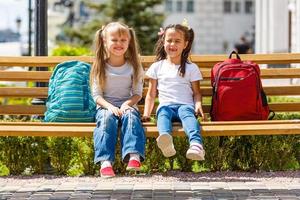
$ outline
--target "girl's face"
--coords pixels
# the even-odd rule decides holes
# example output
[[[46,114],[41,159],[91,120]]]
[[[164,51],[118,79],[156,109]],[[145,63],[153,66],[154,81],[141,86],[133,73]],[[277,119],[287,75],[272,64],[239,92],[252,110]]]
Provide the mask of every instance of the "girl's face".
[[[110,56],[115,56],[119,57],[120,56],[124,56],[128,48],[130,39],[129,40],[129,35],[126,33],[121,33],[117,30],[108,30],[105,35],[105,40],[104,40],[106,48]]]
[[[178,62],[178,58],[180,63],[181,54],[186,47],[188,43],[184,38],[184,33],[181,31],[177,31],[173,28],[168,28],[165,34],[164,45],[164,49],[166,52],[168,58],[170,58],[170,59]]]

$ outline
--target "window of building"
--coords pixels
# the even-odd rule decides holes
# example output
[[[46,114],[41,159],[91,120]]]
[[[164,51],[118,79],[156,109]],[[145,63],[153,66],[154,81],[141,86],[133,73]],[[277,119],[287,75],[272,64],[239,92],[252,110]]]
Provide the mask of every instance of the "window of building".
[[[180,0],[178,2],[177,0],[176,7],[176,11],[178,12],[182,12],[183,8],[182,10],[183,4],[184,3]]]
[[[187,0],[187,12],[194,12],[194,1],[193,0],[189,0],[188,2]]]
[[[165,3],[165,10],[171,12],[173,11],[172,6],[172,0],[166,0]]]
[[[80,16],[83,17],[88,17],[89,15],[88,9],[85,3],[86,2],[80,2],[79,13]]]
[[[245,13],[251,14],[252,12],[253,14],[253,2],[251,1],[246,1],[245,4]]]
[[[240,2],[235,2],[235,8],[234,9],[236,13],[240,13],[240,12],[241,8],[240,10],[241,6]]]
[[[223,9],[224,13],[231,13],[231,1],[225,0],[223,3],[224,8],[223,6],[224,11]]]

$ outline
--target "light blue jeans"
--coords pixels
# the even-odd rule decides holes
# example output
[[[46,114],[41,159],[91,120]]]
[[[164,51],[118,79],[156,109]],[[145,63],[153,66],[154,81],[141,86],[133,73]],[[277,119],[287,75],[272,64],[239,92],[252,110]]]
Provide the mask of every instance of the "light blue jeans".
[[[114,162],[115,158],[115,149],[117,141],[118,134],[118,130],[119,124],[121,127],[120,139],[122,158],[123,162],[128,162],[130,153],[135,153],[139,155],[142,162],[144,160],[145,150],[145,134],[142,125],[140,117],[140,113],[135,109],[129,110],[119,118],[109,111],[107,109],[99,108],[96,114],[96,127],[93,134],[94,142],[94,151],[95,149],[94,161],[96,164],[102,161],[108,160],[109,161]]]
[[[157,112],[157,124],[158,130],[160,135],[165,134],[171,134],[172,132],[172,122],[181,122],[184,130],[190,142],[202,144],[202,138],[200,130],[200,125],[195,116],[195,114],[194,107],[190,105],[179,104],[175,104],[173,105],[169,105],[160,107]]]

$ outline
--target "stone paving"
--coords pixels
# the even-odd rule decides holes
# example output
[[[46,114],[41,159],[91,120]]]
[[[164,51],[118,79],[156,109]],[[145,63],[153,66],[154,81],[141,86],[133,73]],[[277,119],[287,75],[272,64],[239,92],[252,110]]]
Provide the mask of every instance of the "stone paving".
[[[136,200],[157,199],[161,200],[174,199],[200,199],[213,200],[218,199],[222,200],[241,199],[255,200],[259,199],[266,200],[266,199],[273,200],[300,200],[300,176],[297,171],[290,176],[286,176],[272,177],[253,174],[249,176],[241,175],[231,175],[217,174],[211,175],[195,174],[167,175],[161,174],[148,176],[148,175],[131,177],[127,176],[122,176],[110,179],[105,179],[98,177],[64,177],[46,176],[14,177],[4,177],[0,178],[0,199],[29,199],[42,200],[46,199],[57,200],[69,200],[102,199],[132,199]]]

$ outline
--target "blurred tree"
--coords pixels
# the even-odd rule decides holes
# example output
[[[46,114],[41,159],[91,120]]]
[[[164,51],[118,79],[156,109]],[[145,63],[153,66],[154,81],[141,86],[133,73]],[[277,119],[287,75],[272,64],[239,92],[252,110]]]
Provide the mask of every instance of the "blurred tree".
[[[164,18],[163,14],[153,11],[153,9],[156,5],[160,5],[164,0],[110,0],[105,3],[97,3],[94,1],[87,0],[89,1],[85,1],[86,5],[90,8],[90,12],[91,20],[82,24],[79,24],[72,27],[65,25],[63,28],[63,34],[64,38],[68,38],[68,42],[74,43],[78,45],[91,46],[94,38],[94,33],[103,25],[113,21],[118,21],[123,22],[134,29],[136,33],[141,49],[143,55],[153,54],[154,45],[157,39],[157,33],[162,24]]]

